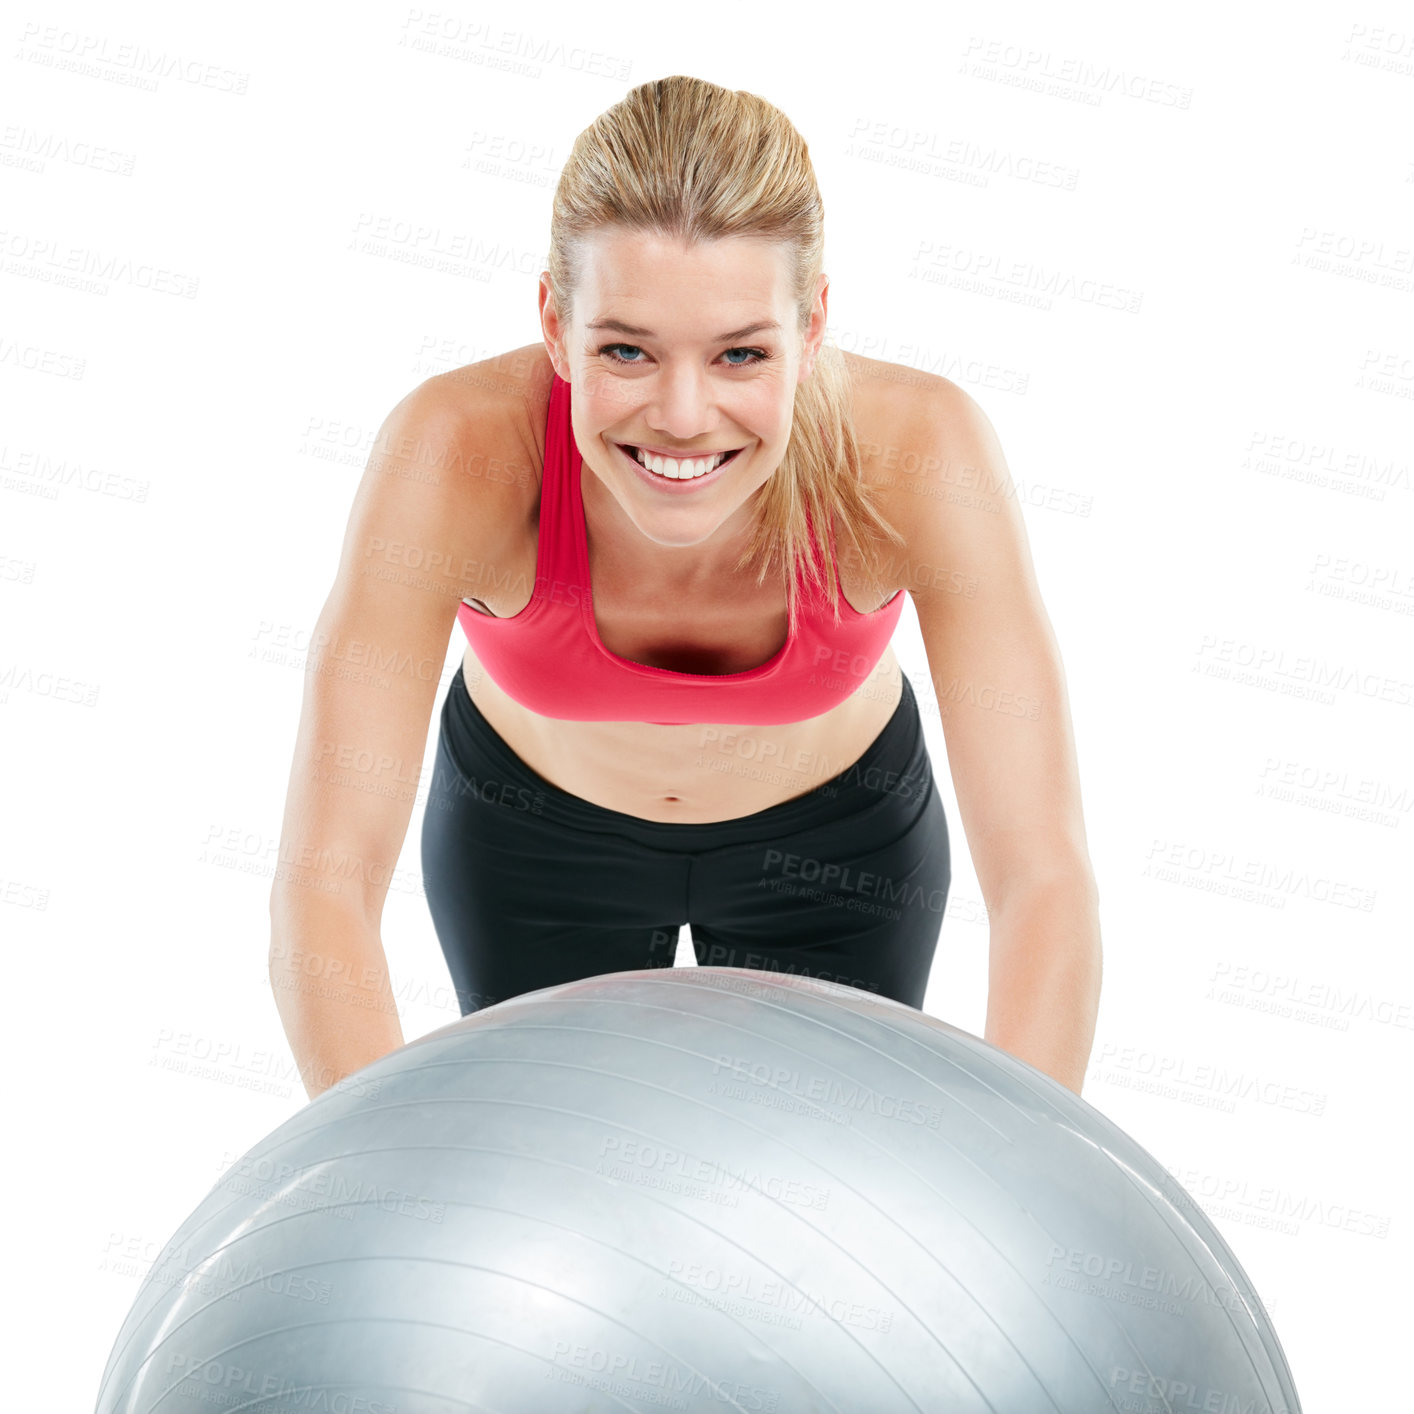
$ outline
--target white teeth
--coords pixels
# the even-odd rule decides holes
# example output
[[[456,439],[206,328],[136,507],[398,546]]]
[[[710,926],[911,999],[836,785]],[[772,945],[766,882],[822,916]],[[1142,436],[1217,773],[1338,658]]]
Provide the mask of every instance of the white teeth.
[[[648,453],[639,448],[634,448],[633,454],[638,462],[654,473],[670,479],[695,479],[708,473],[720,465],[729,453],[721,453],[709,458],[698,458],[678,460]]]

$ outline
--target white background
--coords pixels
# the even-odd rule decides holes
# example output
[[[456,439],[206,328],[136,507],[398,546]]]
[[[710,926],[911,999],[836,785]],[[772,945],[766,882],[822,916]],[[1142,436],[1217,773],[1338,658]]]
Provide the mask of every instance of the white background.
[[[661,6],[302,7],[32,6],[6,22],[0,106],[0,615],[0,723],[5,751],[0,921],[6,940],[12,1160],[5,1172],[11,1290],[37,1318],[10,1365],[10,1400],[21,1409],[89,1401],[146,1265],[228,1164],[305,1103],[266,981],[267,905],[311,629],[328,590],[368,443],[390,407],[427,375],[533,341],[553,182],[576,133],[635,83],[683,71],[764,95],[807,137],[827,205],[831,332],[840,347],[943,374],[970,391],[994,422],[1015,478],[1046,603],[1064,654],[1103,922],[1106,984],[1086,1097],[1173,1170],[1213,1216],[1268,1305],[1308,1411],[1385,1407],[1399,1379],[1410,1211],[1406,1140],[1414,998],[1410,958],[1414,575],[1414,236],[1414,40],[1407,11],[1373,1],[1355,8],[1202,5],[1143,19],[1128,6],[867,6],[834,25],[776,4],[666,12]],[[895,643],[920,699],[952,835],[954,881],[925,1009],[973,1032],[984,1021],[987,927],[954,798],[912,604]],[[382,929],[408,1040],[458,1015],[417,875],[418,806]],[[463,246],[452,274],[422,265]]]

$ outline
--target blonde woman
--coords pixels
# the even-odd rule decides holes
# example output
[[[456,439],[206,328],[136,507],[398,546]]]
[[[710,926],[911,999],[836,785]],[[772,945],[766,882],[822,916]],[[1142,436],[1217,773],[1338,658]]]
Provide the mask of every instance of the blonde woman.
[[[408,829],[447,640],[457,624],[468,642],[445,696],[421,839],[422,883],[462,1014],[535,989],[606,972],[672,965],[680,926],[689,924],[698,964],[791,972],[845,983],[921,1009],[950,882],[949,837],[913,689],[889,644],[907,592],[918,614],[963,822],[992,932],[986,1037],[1079,1091],[1093,1035],[1100,976],[1099,928],[1062,667],[1000,447],[977,403],[949,380],[842,353],[827,342],[822,203],[804,141],[782,113],[757,96],[680,75],[638,86],[578,136],[554,194],[549,262],[538,289],[543,342],[426,380],[390,413],[355,499],[335,583],[320,616],[285,813],[281,874],[272,891],[271,981],[310,1096],[403,1043],[380,931],[384,898]]]

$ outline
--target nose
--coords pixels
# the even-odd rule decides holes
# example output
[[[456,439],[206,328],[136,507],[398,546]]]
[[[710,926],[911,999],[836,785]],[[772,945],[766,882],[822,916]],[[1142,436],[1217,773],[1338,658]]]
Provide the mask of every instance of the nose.
[[[668,445],[688,445],[699,441],[713,424],[713,398],[710,383],[704,370],[690,361],[683,361],[675,366],[663,365],[660,372],[652,379],[652,391],[642,411],[646,425]]]

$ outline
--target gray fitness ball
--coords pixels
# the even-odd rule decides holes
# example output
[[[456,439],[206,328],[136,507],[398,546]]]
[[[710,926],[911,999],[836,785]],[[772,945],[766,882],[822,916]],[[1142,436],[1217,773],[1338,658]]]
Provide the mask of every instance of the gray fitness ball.
[[[1268,1316],[1231,1251],[1184,1189],[1145,1151],[1074,1093],[994,1046],[902,1004],[812,978],[732,968],[685,967],[607,974],[518,996],[449,1024],[376,1061],[316,1098],[233,1165],[174,1236],[145,1279],[104,1370],[99,1414],[548,1414],[671,1410],[859,1414],[1081,1414],[1298,1414],[1298,1397]]]

